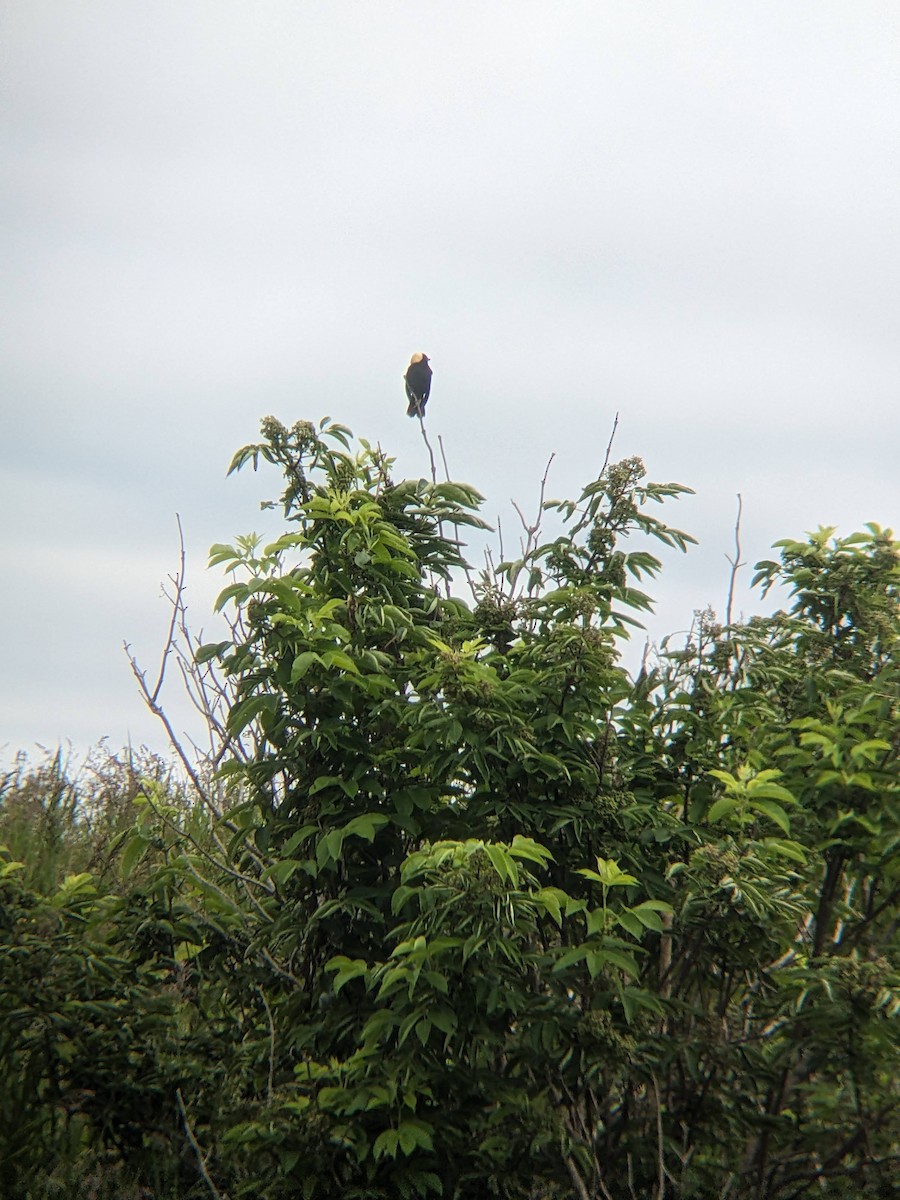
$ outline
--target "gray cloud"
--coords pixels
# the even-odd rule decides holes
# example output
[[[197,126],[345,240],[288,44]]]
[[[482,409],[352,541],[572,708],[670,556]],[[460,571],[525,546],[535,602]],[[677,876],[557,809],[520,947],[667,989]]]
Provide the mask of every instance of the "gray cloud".
[[[601,461],[615,412],[621,413],[617,452],[643,454],[652,476],[680,479],[699,490],[672,518],[702,536],[701,550],[667,568],[656,632],[687,625],[692,609],[724,597],[736,491],[745,495],[745,557],[761,557],[771,540],[821,523],[897,522],[900,237],[897,232],[900,11],[885,1],[781,5],[584,3],[330,4],[12,0],[3,13],[2,438],[4,560],[23,583],[3,591],[2,625],[11,644],[0,699],[0,742],[151,735],[117,646],[121,635],[150,647],[166,623],[157,583],[175,563],[174,512],[184,518],[200,610],[218,583],[201,577],[207,544],[258,524],[257,499],[277,490],[277,480],[223,478],[232,450],[255,435],[259,416],[334,416],[397,453],[401,472],[426,470],[421,444],[404,415],[400,376],[413,349],[426,349],[436,370],[430,422],[443,434],[453,472],[482,486],[510,529],[509,496],[528,501],[553,449],[555,492],[573,492]]]

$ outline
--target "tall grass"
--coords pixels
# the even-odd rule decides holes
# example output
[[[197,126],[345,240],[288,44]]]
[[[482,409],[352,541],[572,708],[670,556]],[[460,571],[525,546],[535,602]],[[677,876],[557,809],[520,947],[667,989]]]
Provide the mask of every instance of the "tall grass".
[[[149,782],[162,786],[171,801],[189,806],[184,782],[169,762],[143,747],[112,753],[103,742],[79,762],[60,748],[35,761],[20,753],[13,768],[0,777],[0,845],[5,847],[9,858],[24,863],[22,882],[43,896],[54,892],[66,876],[88,871],[105,891],[119,888],[118,851],[137,816],[136,799],[143,794]]]
[[[0,891],[0,977],[0,1155],[0,1200],[185,1200],[196,1192],[177,1185],[178,1163],[161,1145],[158,1155],[149,1147],[137,1172],[117,1148],[98,1139],[96,1127],[81,1110],[81,1099],[91,1095],[65,1083],[67,1041],[79,1036],[67,1004],[85,1006],[85,1028],[90,1028],[92,991],[82,973],[106,962],[101,944],[108,930],[80,927],[52,899],[68,877],[89,874],[98,895],[121,898],[140,883],[139,872],[128,882],[122,875],[121,854],[134,831],[141,796],[153,789],[187,817],[192,805],[183,777],[161,757],[143,748],[112,753],[103,742],[80,761],[60,748],[35,760],[21,753],[0,779],[0,863],[20,863],[10,880],[12,890]],[[108,1007],[115,991],[99,995]],[[126,1006],[120,1015],[127,1024],[132,1016]],[[35,958],[43,959],[44,969],[32,965]]]

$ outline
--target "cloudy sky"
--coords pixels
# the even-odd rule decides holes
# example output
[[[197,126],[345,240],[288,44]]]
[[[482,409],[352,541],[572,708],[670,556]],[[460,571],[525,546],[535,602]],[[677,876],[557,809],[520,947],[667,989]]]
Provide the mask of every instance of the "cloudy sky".
[[[279,487],[273,476],[224,477],[233,450],[256,437],[260,416],[335,418],[397,455],[401,475],[428,472],[416,424],[406,419],[401,376],[414,349],[429,353],[435,373],[428,429],[442,435],[452,473],[488,494],[487,514],[512,530],[511,496],[532,509],[547,456],[556,451],[549,492],[570,495],[598,469],[617,412],[616,457],[640,453],[651,476],[696,488],[670,515],[702,542],[687,558],[667,557],[652,636],[689,627],[694,608],[725,606],[736,499],[742,493],[744,558],[754,563],[775,539],[829,523],[848,533],[865,521],[900,522],[900,8],[894,0],[751,0],[740,5],[698,0],[323,2],[295,0],[5,0],[0,11],[0,315],[1,757],[62,741],[165,744],[134,688],[121,642],[155,666],[168,619],[159,585],[178,564],[177,513],[186,532],[191,623],[207,628],[220,577],[205,570],[208,545],[266,525],[257,504]],[[757,608],[745,568],[737,601],[746,613]],[[189,722],[174,682],[168,700],[179,721]]]

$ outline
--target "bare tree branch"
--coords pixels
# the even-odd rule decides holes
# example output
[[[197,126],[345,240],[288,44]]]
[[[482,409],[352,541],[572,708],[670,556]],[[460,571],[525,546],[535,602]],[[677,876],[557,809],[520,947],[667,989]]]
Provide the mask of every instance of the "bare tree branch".
[[[270,1034],[270,1042],[269,1063],[267,1083],[267,1104],[272,1105],[274,1091],[274,1071],[276,1040],[275,1027],[270,1007],[262,987],[257,985],[257,990],[261,998],[266,1013]]]
[[[443,443],[442,435],[438,435],[438,440],[440,452],[444,468],[445,476],[447,482],[450,482],[450,475]]]
[[[726,607],[726,626],[729,630],[732,625],[732,610],[736,576],[739,569],[745,564],[740,561],[741,550],[740,537],[740,530],[742,511],[742,497],[739,492],[737,495],[738,505],[734,531],[735,543],[735,555],[733,559],[726,554],[725,556],[731,567]]]
[[[424,414],[420,406],[417,412],[417,416],[419,421],[421,434],[428,451],[430,462],[432,483],[436,484],[436,466],[433,451],[426,432],[424,421]]]
[[[542,477],[539,494],[537,513],[533,523],[529,524],[523,513],[521,508],[515,500],[510,501],[519,518],[525,535],[524,541],[520,539],[521,558],[519,567],[510,581],[510,599],[515,599],[515,589],[519,576],[529,557],[538,546],[543,517],[547,483],[551,466],[555,457],[554,451],[549,458]]]
[[[619,412],[617,411],[615,415],[613,425],[600,474],[602,475],[606,470],[609,464],[612,448],[619,421]]]
[[[216,1200],[227,1200],[227,1194],[220,1192],[216,1187],[208,1172],[204,1155],[191,1127],[186,1110],[181,1090],[179,1087],[176,1091],[177,1104],[180,1111],[188,1139],[195,1153],[202,1177]]]
[[[662,1114],[659,1087],[655,1076],[652,1077],[655,1101],[657,1144],[657,1173],[658,1183],[656,1200],[665,1200],[665,1183],[666,1173],[664,1155],[664,1148]]]

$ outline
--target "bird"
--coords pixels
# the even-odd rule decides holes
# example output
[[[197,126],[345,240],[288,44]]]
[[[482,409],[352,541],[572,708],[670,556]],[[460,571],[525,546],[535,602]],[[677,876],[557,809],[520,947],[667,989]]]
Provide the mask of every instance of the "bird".
[[[430,394],[432,374],[428,356],[421,352],[413,353],[404,377],[408,404],[407,415],[411,417],[424,417],[425,407]]]

